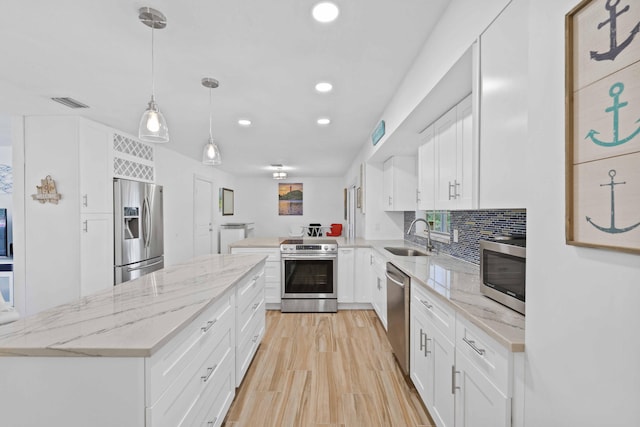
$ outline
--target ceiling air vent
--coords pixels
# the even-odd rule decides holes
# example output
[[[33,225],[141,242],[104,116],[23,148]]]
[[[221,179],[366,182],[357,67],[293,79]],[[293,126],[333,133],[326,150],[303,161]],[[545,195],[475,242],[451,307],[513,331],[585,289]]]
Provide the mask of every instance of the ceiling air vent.
[[[68,97],[53,97],[52,100],[59,103],[64,105],[70,108],[76,109],[81,108],[89,108],[89,106],[82,103],[78,101]]]

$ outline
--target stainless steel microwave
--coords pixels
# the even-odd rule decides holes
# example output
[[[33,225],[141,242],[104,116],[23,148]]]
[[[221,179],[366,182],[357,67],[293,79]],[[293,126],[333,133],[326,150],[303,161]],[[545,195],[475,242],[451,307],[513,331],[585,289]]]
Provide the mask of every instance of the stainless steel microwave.
[[[480,240],[480,272],[481,280],[480,289],[481,293],[514,310],[525,315],[525,303],[526,285],[525,281],[526,271],[526,239],[511,239],[509,240],[492,241]]]

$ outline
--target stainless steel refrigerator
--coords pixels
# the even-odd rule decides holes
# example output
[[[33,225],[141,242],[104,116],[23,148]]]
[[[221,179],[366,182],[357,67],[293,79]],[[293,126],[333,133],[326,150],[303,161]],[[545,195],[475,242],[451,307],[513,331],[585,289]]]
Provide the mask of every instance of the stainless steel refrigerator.
[[[116,285],[139,277],[164,267],[163,220],[163,193],[162,186],[121,179],[114,179],[114,229],[115,239],[114,276]]]

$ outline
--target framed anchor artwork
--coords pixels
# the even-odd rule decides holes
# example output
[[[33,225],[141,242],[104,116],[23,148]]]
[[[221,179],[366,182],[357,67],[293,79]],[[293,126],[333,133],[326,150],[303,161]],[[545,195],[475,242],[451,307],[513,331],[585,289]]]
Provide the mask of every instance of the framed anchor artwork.
[[[584,0],[566,15],[566,242],[571,245],[602,248],[640,254],[640,0]]]

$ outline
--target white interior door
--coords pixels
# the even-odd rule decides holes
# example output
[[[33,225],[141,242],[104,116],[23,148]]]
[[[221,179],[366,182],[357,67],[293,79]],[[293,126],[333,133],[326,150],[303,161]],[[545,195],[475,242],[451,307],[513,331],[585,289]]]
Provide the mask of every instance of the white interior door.
[[[212,254],[214,250],[213,227],[212,221],[213,213],[213,183],[203,178],[195,176],[194,179],[194,256]]]

